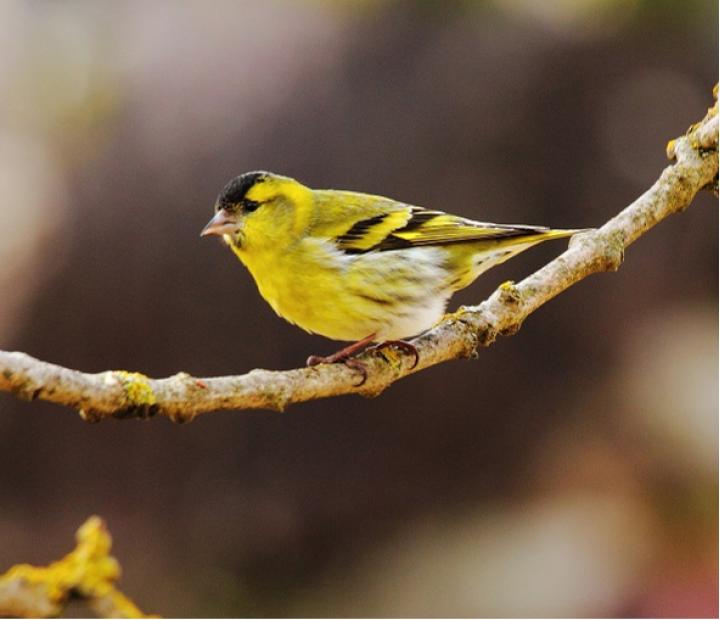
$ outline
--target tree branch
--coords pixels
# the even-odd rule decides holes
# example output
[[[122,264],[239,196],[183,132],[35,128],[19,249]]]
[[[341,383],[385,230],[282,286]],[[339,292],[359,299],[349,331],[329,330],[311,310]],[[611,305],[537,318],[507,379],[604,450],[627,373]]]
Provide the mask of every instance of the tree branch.
[[[46,567],[36,567],[25,564],[16,565],[0,576],[0,617],[54,617],[63,612],[69,600],[73,597],[83,598],[99,617],[126,618],[158,617],[144,615],[131,600],[114,587],[115,581],[120,577],[120,566],[110,554],[112,540],[100,517],[92,516],[78,530],[76,535],[77,547],[62,559]]]
[[[599,229],[577,235],[571,239],[569,249],[520,283],[505,282],[481,305],[462,308],[413,341],[419,352],[419,364],[409,369],[410,359],[391,349],[361,356],[368,369],[367,381],[361,386],[356,385],[358,373],[342,365],[328,365],[284,371],[254,370],[244,375],[197,379],[185,373],[162,379],[151,379],[139,373],[112,371],[89,374],[37,360],[24,353],[0,351],[0,391],[7,391],[26,399],[40,399],[75,408],[86,421],[95,421],[109,417],[123,418],[161,415],[177,422],[189,421],[200,414],[219,409],[285,409],[289,404],[351,393],[374,397],[402,377],[448,360],[476,356],[477,346],[488,346],[500,335],[515,334],[527,316],[570,286],[594,273],[617,270],[621,265],[625,249],[662,220],[687,208],[699,190],[712,185],[717,190],[718,160],[718,110],[716,85],[714,91],[716,101],[703,120],[692,126],[684,136],[670,142],[667,148],[668,157],[677,161],[665,169],[651,188]]]

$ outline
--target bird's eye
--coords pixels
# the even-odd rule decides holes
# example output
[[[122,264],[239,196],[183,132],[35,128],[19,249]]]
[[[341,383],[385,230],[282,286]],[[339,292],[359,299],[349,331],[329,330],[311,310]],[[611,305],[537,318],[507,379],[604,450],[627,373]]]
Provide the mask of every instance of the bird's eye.
[[[261,203],[256,201],[245,199],[243,202],[244,210],[247,212],[252,212],[256,210],[260,207]]]

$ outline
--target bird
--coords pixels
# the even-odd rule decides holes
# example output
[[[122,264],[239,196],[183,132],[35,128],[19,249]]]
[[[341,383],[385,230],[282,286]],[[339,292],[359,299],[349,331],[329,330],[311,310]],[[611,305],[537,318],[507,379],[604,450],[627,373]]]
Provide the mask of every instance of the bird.
[[[361,373],[363,384],[368,375],[366,365],[353,357],[364,349],[394,346],[414,356],[414,366],[419,362],[418,350],[407,339],[427,331],[441,320],[453,293],[468,286],[484,272],[535,245],[548,240],[571,236],[585,229],[553,229],[538,226],[508,225],[480,222],[438,210],[428,209],[381,196],[350,191],[313,189],[289,177],[265,171],[251,171],[235,177],[226,184],[215,201],[213,217],[201,231],[201,236],[220,236],[251,274],[261,295],[278,315],[308,332],[351,344],[329,356],[310,355],[307,366],[341,362]]]

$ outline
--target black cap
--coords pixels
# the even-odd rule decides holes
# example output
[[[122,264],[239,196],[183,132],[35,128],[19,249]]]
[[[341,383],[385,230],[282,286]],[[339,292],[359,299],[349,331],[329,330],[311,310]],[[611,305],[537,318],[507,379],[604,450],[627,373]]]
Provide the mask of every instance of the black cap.
[[[255,185],[267,179],[270,173],[263,171],[251,171],[238,176],[229,181],[218,196],[217,203],[218,208],[223,208],[226,206],[236,205],[242,202],[249,190]]]

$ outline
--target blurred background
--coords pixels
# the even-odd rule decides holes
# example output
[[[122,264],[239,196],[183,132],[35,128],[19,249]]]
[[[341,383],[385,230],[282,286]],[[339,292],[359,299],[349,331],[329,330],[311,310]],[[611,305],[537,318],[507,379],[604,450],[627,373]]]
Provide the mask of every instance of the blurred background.
[[[225,181],[244,170],[267,169],[293,176],[310,185],[367,191],[491,221],[581,227],[600,225],[650,186],[666,163],[665,144],[705,114],[717,76],[717,3],[711,0],[665,1],[574,0],[478,2],[381,1],[54,2],[5,0],[0,12],[0,346],[85,371],[123,368],[162,377],[182,370],[202,376],[299,366],[310,353],[331,353],[337,345],[286,324],[262,301],[246,271],[219,242],[197,238]],[[712,616],[718,614],[718,442],[718,200],[704,192],[684,214],[669,219],[631,248],[620,272],[590,277],[532,315],[515,337],[502,339],[474,360],[445,364],[405,379],[374,400],[346,397],[293,406],[286,412],[218,412],[181,427],[162,420],[84,423],[70,410],[0,394],[0,571],[17,562],[48,563],[71,549],[75,529],[94,512],[107,519],[124,572],[121,587],[146,611],[178,616]],[[505,279],[519,280],[564,249],[562,242],[541,246],[489,273],[452,302],[479,302]]]

